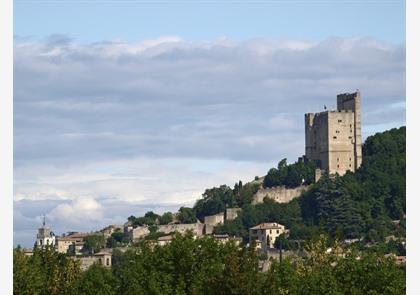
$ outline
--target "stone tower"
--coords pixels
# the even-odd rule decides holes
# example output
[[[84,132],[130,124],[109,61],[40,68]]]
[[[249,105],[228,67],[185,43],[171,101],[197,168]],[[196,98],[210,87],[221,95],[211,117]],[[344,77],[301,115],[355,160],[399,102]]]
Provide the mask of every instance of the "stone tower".
[[[341,94],[337,95],[337,110],[328,110],[318,113],[309,113],[305,114],[305,157],[316,162],[318,167],[324,170],[329,174],[333,174],[337,173],[341,175],[345,174],[347,170],[354,171],[361,165],[362,158],[361,143],[361,137],[360,92]]]

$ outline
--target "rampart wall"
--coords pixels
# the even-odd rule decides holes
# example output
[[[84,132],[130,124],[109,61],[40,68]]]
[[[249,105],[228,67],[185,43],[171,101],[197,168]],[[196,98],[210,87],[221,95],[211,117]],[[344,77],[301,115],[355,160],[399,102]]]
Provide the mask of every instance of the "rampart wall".
[[[272,199],[276,202],[281,203],[287,203],[299,196],[305,191],[307,190],[308,186],[303,185],[295,188],[287,188],[284,186],[280,186],[269,188],[263,189],[259,189],[253,198],[252,204],[262,203],[265,197]]]

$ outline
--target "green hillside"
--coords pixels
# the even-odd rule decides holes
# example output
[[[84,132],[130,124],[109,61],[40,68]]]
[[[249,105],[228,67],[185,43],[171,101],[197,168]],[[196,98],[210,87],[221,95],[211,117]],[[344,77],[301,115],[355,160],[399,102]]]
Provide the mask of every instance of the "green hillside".
[[[364,238],[367,242],[383,241],[385,237],[390,235],[405,236],[405,126],[376,134],[367,138],[362,148],[363,152],[363,165],[354,173],[349,172],[345,175],[332,178],[324,177],[318,182],[311,185],[309,190],[300,197],[286,204],[280,204],[268,199],[262,204],[253,205],[249,204],[249,192],[242,196],[241,189],[234,200],[236,205],[241,205],[243,211],[237,220],[227,222],[222,226],[217,227],[215,232],[234,234],[246,237],[248,228],[262,222],[276,222],[286,225],[290,230],[290,239],[307,239],[317,235],[322,231],[338,238]],[[201,203],[218,202],[217,197],[208,201],[205,197],[197,202],[195,208],[198,218],[202,215]],[[284,163],[280,162],[278,167],[284,167]],[[252,182],[243,186],[253,186]],[[208,210],[210,214],[216,211]]]

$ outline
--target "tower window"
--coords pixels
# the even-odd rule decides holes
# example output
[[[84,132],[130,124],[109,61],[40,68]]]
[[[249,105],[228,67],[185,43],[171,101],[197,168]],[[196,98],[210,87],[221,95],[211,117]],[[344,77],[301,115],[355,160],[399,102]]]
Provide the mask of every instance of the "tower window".
[[[336,130],[337,135],[339,133],[341,132],[338,130]]]
[[[339,158],[337,158],[337,162],[339,162]]]
[[[337,168],[339,168],[339,164],[337,164]]]
[[[339,123],[341,123],[343,121],[339,119],[338,122]]]
[[[349,167],[351,167],[351,164],[349,164]]]
[[[333,136],[333,139],[337,139],[337,137],[335,136]]]

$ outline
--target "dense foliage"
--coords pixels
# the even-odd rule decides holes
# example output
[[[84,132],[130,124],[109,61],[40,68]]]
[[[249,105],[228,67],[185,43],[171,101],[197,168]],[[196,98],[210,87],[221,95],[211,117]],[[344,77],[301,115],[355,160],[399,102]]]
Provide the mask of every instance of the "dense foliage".
[[[258,256],[253,247],[238,247],[231,243],[222,244],[207,236],[195,239],[191,233],[184,236],[177,234],[171,244],[163,246],[157,246],[148,241],[143,240],[125,252],[115,251],[112,269],[107,269],[97,265],[91,266],[87,271],[81,272],[78,263],[68,256],[49,250],[36,251],[32,257],[26,257],[20,249],[14,250],[14,294],[171,294],[389,294],[405,294],[405,268],[396,264],[392,259],[367,252],[361,253],[356,250],[340,248],[337,243],[332,244],[330,253],[327,249],[330,245],[326,238],[322,236],[306,245],[306,258],[285,259],[281,262],[272,261],[271,268],[266,272],[259,271]]]
[[[106,241],[103,235],[95,234],[87,236],[84,239],[84,243],[83,252],[88,253],[96,253],[98,252],[105,247],[106,243]]]
[[[34,248],[33,256],[25,256],[24,252],[19,248],[15,249],[13,253],[13,280],[14,294],[25,295],[31,295],[46,294],[57,295],[76,294],[76,283],[80,277],[80,267],[79,262],[73,260],[64,254],[60,254],[50,247],[43,249]]]
[[[204,193],[201,199],[196,202],[193,208],[196,216],[203,222],[205,216],[213,215],[219,213],[224,212],[226,208],[238,207],[242,207],[251,203],[253,195],[256,193],[259,187],[259,184],[255,182],[251,182],[244,185],[242,185],[242,181],[239,181],[239,183],[236,183],[233,190],[229,186],[223,185],[217,188],[207,189]]]
[[[298,161],[292,164],[287,165],[287,159],[282,159],[278,164],[277,170],[276,168],[270,169],[264,179],[264,187],[285,186],[289,188],[293,188],[303,184],[307,185],[313,183],[315,179],[315,171],[316,167],[315,162],[311,161]]]
[[[113,248],[126,245],[129,243],[129,239],[127,235],[124,232],[120,231],[116,231],[111,234],[111,236],[107,239],[106,244],[106,246],[109,248]]]

